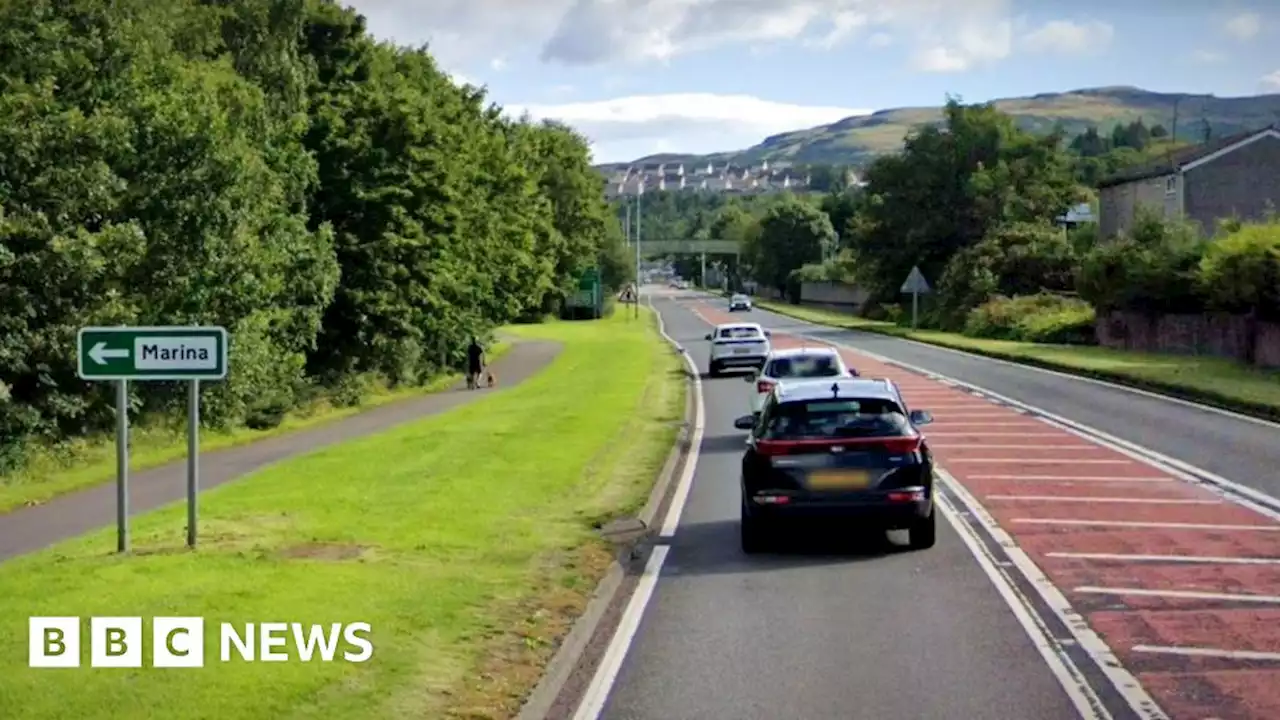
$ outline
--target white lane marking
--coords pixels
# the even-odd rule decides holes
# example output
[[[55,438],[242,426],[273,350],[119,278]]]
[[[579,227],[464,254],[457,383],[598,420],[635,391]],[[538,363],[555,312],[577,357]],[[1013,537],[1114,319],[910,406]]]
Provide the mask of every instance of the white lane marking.
[[[1280,531],[1280,525],[1249,525],[1151,522],[1040,518],[1015,518],[1010,522],[1021,524],[1030,524],[1130,528],[1218,530],[1229,531],[1254,531],[1271,532]]]
[[[1204,556],[1127,554],[1092,553],[1056,552],[1048,552],[1045,557],[1064,559],[1076,559],[1125,562],[1156,562],[1201,564],[1280,565],[1280,558],[1252,557],[1226,557]]]
[[[1020,438],[1062,438],[1062,432],[985,432],[976,430],[971,432],[925,432],[926,437],[933,438],[941,437],[950,438],[968,437],[991,438],[1015,437]]]
[[[970,422],[951,422],[946,418],[935,418],[935,424],[944,427],[949,430],[963,428],[973,428],[977,431],[981,431],[987,428],[1008,427],[1016,427],[1026,428],[1039,427],[1043,424],[1038,419],[1030,417],[1015,421]]]
[[[658,544],[653,549],[644,571],[611,639],[600,664],[586,689],[575,713],[574,720],[596,720],[602,711],[636,635],[647,606],[656,587],[670,547]],[[648,305],[656,314],[660,334],[673,346],[679,350],[691,375],[694,395],[694,425],[689,439],[690,446],[680,480],[673,495],[662,526],[662,536],[673,535],[691,489],[693,475],[698,463],[705,422],[705,404],[699,370],[690,355],[666,332],[664,320],[650,300]]]
[[[1110,448],[1160,470],[1170,473],[1190,483],[1203,486],[1208,484],[1231,494],[1238,503],[1272,519],[1280,520],[1280,510],[1269,506],[1280,506],[1280,498],[1241,484],[1172,457],[1082,423],[969,383],[965,383],[918,366],[859,349],[848,344],[836,343],[841,347],[874,360],[927,376],[932,379],[979,391],[1004,403],[1009,407],[1037,414],[1039,421]],[[1153,394],[1151,396],[1207,411],[1217,411],[1215,409]],[[1223,414],[1280,428],[1279,424],[1222,411]],[[1049,372],[1064,377],[1080,380],[1090,380],[1066,374]],[[1109,383],[1099,383],[1105,386],[1126,389]],[[1017,364],[991,359],[994,362],[1012,365]]]
[[[663,564],[669,551],[669,546],[659,545],[654,548],[603,658],[574,715],[574,720],[595,720],[601,713],[638,629],[646,607],[657,585]]]
[[[1098,720],[1110,720],[1112,716],[1106,712],[1093,690],[1053,635],[1034,612],[1030,601],[998,566],[1009,566],[1006,562],[997,563],[973,529],[961,519],[946,497],[938,495],[936,499],[938,508],[953,527],[1003,600],[1013,613],[1019,624],[1064,690],[1082,718],[1094,718]]]
[[[1123,667],[1111,649],[1072,606],[1062,593],[1016,543],[1010,534],[999,526],[991,515],[957,479],[943,468],[935,468],[938,478],[942,485],[958,498],[964,509],[1004,551],[1013,565],[1033,586],[1049,609],[1069,630],[1074,640],[1094,661],[1125,701],[1139,716],[1148,720],[1168,720],[1167,714],[1160,708],[1132,674]],[[971,531],[959,518],[944,514],[960,533],[976,557],[981,555],[965,534]],[[1093,696],[1092,689],[1081,679],[1064,678],[1058,674],[1058,679],[1069,694],[1082,685]],[[1005,586],[1013,588],[1012,593],[1019,593],[1008,579],[984,567],[989,578],[998,588]],[[1083,717],[1110,717],[1095,708],[1080,709]],[[1018,609],[1003,591],[1006,601],[1017,615]],[[1038,634],[1047,638],[1047,630],[1041,628]]]
[[[1017,480],[1072,483],[1076,482],[1153,483],[1178,482],[1173,478],[1166,477],[1096,476],[1056,475],[1016,475],[994,474],[974,474],[965,476],[966,479],[979,480]]]
[[[1209,505],[1222,504],[1226,501],[1220,499],[1207,499],[1139,498],[1130,497],[1078,496],[1012,495],[985,495],[982,500],[1041,502],[1063,502],[1108,503],[1153,504],[1186,505]]]
[[[1130,464],[1134,461],[1126,459],[1106,459],[1054,458],[950,458],[945,461],[949,464],[964,463],[1031,464],[1070,464],[1115,465]]]
[[[1132,652],[1155,654],[1166,654],[1186,656],[1209,657],[1225,659],[1242,660],[1280,661],[1280,653],[1272,652],[1183,647],[1142,645],[1131,647]]]
[[[1074,587],[1073,592],[1084,594],[1098,594],[1169,598],[1214,600],[1226,602],[1246,602],[1268,604],[1280,604],[1280,596],[1173,590],[1160,590],[1140,588],[1118,588],[1090,586]]]
[[[945,412],[950,414],[954,411],[966,411],[971,410],[977,412],[983,412],[1000,407],[992,403],[979,400],[965,402],[951,403],[933,403],[926,401],[922,402],[918,400],[913,401],[910,397],[907,397],[908,402],[922,409],[926,409],[932,412]]]
[[[1002,449],[1069,451],[1088,451],[1097,452],[1110,450],[1094,444],[1086,445],[1025,444],[995,444],[963,443],[961,444],[934,444],[934,449],[949,449],[953,450],[964,449]]]

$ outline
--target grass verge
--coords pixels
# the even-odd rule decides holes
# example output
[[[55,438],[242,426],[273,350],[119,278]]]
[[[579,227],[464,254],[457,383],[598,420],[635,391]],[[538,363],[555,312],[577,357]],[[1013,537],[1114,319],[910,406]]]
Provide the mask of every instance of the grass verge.
[[[1135,352],[1097,347],[1053,345],[973,338],[956,333],[922,330],[915,331],[889,322],[870,320],[835,311],[757,300],[756,306],[805,321],[904,338],[985,356],[1112,382],[1272,420],[1280,420],[1280,372],[1253,367],[1224,358]]]
[[[134,557],[109,556],[109,529],[0,565],[1,638],[11,650],[0,657],[0,705],[7,720],[140,717],[265,719],[426,717],[511,718],[612,560],[612,550],[592,531],[592,522],[639,508],[672,445],[685,405],[681,363],[656,333],[651,310],[639,321],[622,318],[508,328],[511,335],[560,341],[564,349],[548,369],[525,382],[442,414],[284,462],[202,495],[206,544],[197,553],[182,550],[183,506],[172,506],[137,518]],[[143,669],[36,670],[25,667],[26,617],[32,615],[205,616],[205,668],[160,670],[149,667],[149,640]],[[375,654],[367,663],[221,663],[215,622],[371,622]]]
[[[41,504],[55,497],[111,480],[115,477],[115,439],[112,433],[33,452],[30,462],[20,471],[0,477],[0,514],[19,507]],[[258,430],[241,427],[219,430],[201,430],[201,451],[211,451],[239,446],[312,428],[353,416],[380,406],[443,390],[463,379],[461,373],[437,377],[422,386],[396,389],[375,388],[356,406],[335,406],[326,398],[290,412],[281,424],[273,428]],[[182,459],[186,456],[185,418],[180,424],[139,424],[131,429],[130,468],[134,471],[142,471]],[[497,343],[489,353],[490,361],[495,360],[510,349],[510,343]]]

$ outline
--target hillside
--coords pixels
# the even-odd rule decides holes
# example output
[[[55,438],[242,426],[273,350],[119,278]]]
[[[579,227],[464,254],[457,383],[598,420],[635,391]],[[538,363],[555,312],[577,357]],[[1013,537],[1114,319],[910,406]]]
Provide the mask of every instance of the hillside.
[[[1161,124],[1172,129],[1175,104],[1178,111],[1177,138],[1197,142],[1203,139],[1205,121],[1215,137],[1280,123],[1280,94],[1232,98],[1174,93],[1158,93],[1131,87],[1108,87],[996,100],[993,105],[1014,117],[1020,126],[1032,131],[1049,132],[1060,122],[1070,135],[1082,133],[1092,125],[1109,132],[1114,124],[1143,118],[1147,125]],[[673,163],[728,163],[747,166],[763,161],[802,164],[820,163],[864,165],[876,156],[900,149],[904,135],[915,126],[941,121],[942,107],[891,108],[865,116],[846,118],[833,124],[779,134],[743,151],[700,155],[663,154],[638,159],[632,164]],[[624,168],[626,163],[599,166],[609,170]]]

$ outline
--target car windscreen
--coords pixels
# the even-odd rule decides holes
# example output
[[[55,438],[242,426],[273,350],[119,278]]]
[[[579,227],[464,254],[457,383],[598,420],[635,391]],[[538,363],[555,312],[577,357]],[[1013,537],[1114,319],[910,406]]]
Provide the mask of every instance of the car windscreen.
[[[733,328],[724,328],[719,331],[719,339],[757,339],[761,336],[757,329],[750,327],[735,327]]]
[[[879,398],[840,399],[782,402],[770,409],[764,436],[768,440],[803,440],[808,439],[895,437],[913,435],[914,431],[901,407],[893,401]]]
[[[799,355],[776,358],[769,363],[764,372],[764,376],[781,379],[822,378],[839,376],[841,371],[835,356],[824,354],[814,355]]]

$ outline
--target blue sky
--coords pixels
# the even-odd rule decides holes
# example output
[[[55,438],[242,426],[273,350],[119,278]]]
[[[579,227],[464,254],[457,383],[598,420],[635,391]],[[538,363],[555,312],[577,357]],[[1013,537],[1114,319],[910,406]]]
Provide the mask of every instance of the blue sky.
[[[403,44],[428,44],[442,67],[460,81],[486,85],[493,101],[517,111],[564,120],[590,137],[597,162],[625,161],[656,152],[709,152],[747,148],[769,135],[890,107],[940,104],[948,93],[973,101],[1111,85],[1130,85],[1152,90],[1239,96],[1280,90],[1280,1],[1240,0],[1217,4],[1150,0],[1020,0],[418,0],[346,0],[367,17],[373,34]]]

